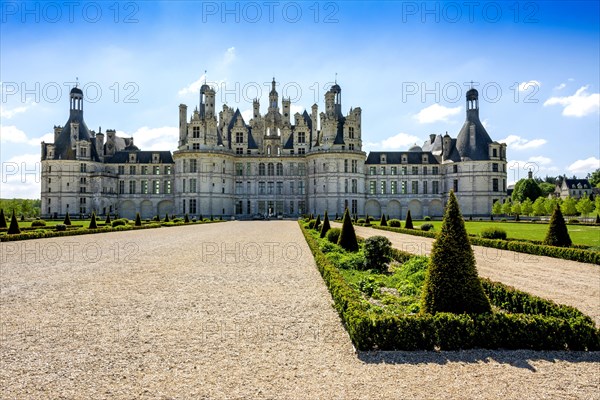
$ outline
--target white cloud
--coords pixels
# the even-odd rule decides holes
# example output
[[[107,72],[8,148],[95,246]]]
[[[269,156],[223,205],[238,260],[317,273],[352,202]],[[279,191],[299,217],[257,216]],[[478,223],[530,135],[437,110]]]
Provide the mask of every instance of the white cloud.
[[[582,117],[600,111],[600,93],[587,93],[588,85],[586,85],[577,90],[574,95],[560,97],[556,96],[550,98],[544,102],[544,106],[555,105],[560,105],[564,107],[562,113],[565,116]]]
[[[436,103],[419,111],[414,117],[421,123],[433,123],[439,121],[448,122],[448,117],[459,114],[461,110],[461,106],[457,107],[451,108],[440,105]]]
[[[7,109],[4,107],[0,106],[0,117],[6,119],[10,119],[14,117],[15,115],[26,112],[31,106],[29,105],[24,105],[26,106],[22,106],[11,109]]]
[[[542,85],[541,84],[539,81],[535,80],[529,80],[531,81],[526,81],[519,84],[518,89],[521,92],[529,90],[531,88],[538,88]]]
[[[510,149],[518,150],[522,150],[531,149],[539,147],[543,145],[547,142],[545,139],[536,139],[528,140],[530,139],[525,139],[517,135],[510,135],[503,139],[499,140],[500,143],[506,143]]]
[[[167,126],[158,128],[141,127],[132,134],[128,134],[119,130],[116,135],[123,137],[134,137],[134,144],[141,150],[172,150],[177,148],[179,136],[179,132],[177,127],[170,127]]]
[[[594,157],[590,157],[582,160],[577,160],[567,167],[568,170],[573,173],[579,173],[583,174],[594,171],[600,167],[600,159]]]
[[[40,153],[34,154],[22,154],[12,157],[7,160],[3,160],[3,172],[1,189],[0,193],[0,197],[5,198],[30,198],[28,199],[40,198],[40,174],[41,168]]]
[[[188,86],[183,88],[178,91],[178,94],[181,96],[192,93],[195,94],[199,93],[200,88],[204,83],[206,79],[206,74],[202,74],[199,79],[189,84]]]
[[[248,110],[241,111],[241,114],[245,122],[245,123],[249,123],[250,119],[254,118],[253,117],[253,111],[252,109],[248,109]]]
[[[405,133],[397,133],[399,134],[390,137],[379,142],[364,142],[364,151],[376,151],[399,150],[406,149],[416,143],[422,143],[423,141],[419,138],[415,136]]]
[[[42,137],[29,139],[26,134],[26,133],[16,127],[17,126],[12,125],[10,126],[0,126],[0,143],[25,143],[32,146],[39,146],[42,141],[44,141],[47,143],[52,143],[54,140],[54,133],[45,133]]]
[[[229,65],[235,61],[236,55],[235,51],[235,47],[231,47],[227,49],[223,57],[223,63],[226,67],[227,66]]]
[[[557,86],[553,88],[556,90],[561,90],[565,88],[566,86],[566,84],[565,83],[561,83]]]
[[[529,161],[537,163],[541,165],[547,165],[551,163],[552,161],[550,158],[542,156],[533,156],[529,158]]]

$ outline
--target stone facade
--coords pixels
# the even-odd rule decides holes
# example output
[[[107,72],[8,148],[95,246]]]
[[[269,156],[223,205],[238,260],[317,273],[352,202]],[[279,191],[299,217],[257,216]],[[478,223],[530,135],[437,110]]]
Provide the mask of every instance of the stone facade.
[[[295,217],[307,213],[342,214],[346,207],[354,214],[377,217],[384,213],[393,218],[404,218],[409,208],[414,218],[441,216],[449,189],[456,191],[464,216],[489,216],[493,201],[506,197],[506,145],[492,141],[479,120],[478,94],[474,88],[467,92],[467,114],[465,123],[455,140],[448,135],[432,135],[422,147],[415,145],[405,152],[372,152],[367,156],[362,150],[361,108],[351,108],[347,115],[342,114],[341,89],[336,83],[325,95],[325,110],[319,114],[316,103],[309,112],[290,114],[290,99],[282,99],[281,108],[274,78],[266,113],[261,115],[259,100],[253,101],[253,116],[247,123],[240,112],[224,105],[217,115],[215,104],[215,91],[207,85],[201,86],[199,106],[188,116],[187,105],[179,105],[179,138],[177,151],[142,151],[133,144],[133,138],[118,137],[113,129],[96,133],[88,129],[83,119],[83,96],[79,88],[73,88],[70,97],[70,116],[64,127],[54,127],[55,143],[42,143],[42,214],[46,217],[59,217],[68,212],[72,215],[89,215],[93,209],[99,216],[111,213],[130,218],[139,212],[143,218],[169,214],[250,218],[259,213]]]

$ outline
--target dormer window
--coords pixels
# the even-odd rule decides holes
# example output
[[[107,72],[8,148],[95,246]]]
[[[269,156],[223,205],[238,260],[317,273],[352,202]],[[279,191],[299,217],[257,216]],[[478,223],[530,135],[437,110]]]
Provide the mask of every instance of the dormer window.
[[[152,162],[154,163],[158,163],[159,161],[159,154],[155,153],[153,153],[152,156]]]
[[[386,163],[386,157],[385,155],[381,155],[380,158],[380,162],[382,163]]]

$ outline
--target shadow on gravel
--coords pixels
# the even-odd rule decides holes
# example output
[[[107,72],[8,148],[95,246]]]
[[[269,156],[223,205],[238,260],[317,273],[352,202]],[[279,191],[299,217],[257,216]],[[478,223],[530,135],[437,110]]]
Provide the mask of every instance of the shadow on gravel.
[[[536,373],[535,367],[531,365],[531,361],[546,361],[551,362],[562,361],[574,363],[591,362],[600,363],[600,352],[578,352],[556,351],[510,350],[465,350],[463,351],[419,351],[415,352],[403,351],[386,351],[358,352],[358,359],[367,364],[409,364],[413,365],[424,364],[435,364],[442,365],[459,362],[468,363],[487,363],[491,361],[503,364],[508,364],[514,367],[526,369]]]

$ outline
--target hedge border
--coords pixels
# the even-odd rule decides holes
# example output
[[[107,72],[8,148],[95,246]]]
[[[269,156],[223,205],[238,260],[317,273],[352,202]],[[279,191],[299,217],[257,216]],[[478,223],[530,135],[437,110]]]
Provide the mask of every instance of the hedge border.
[[[521,307],[532,310],[538,309],[538,315],[497,313],[474,315],[442,313],[435,314],[399,315],[369,312],[370,305],[360,294],[347,283],[338,270],[322,253],[316,240],[300,221],[300,228],[313,255],[317,266],[334,301],[334,306],[347,330],[354,345],[358,350],[449,350],[475,348],[497,349],[574,350],[600,350],[600,332],[589,318],[576,309],[566,306],[560,306],[550,301],[539,298],[498,283],[482,280],[484,286],[492,291],[492,300],[503,299],[513,307]],[[393,254],[394,258],[405,259],[414,255],[394,249]]]
[[[513,240],[488,239],[470,236],[469,239],[472,245],[488,247],[518,252],[535,255],[544,256],[599,265],[600,265],[600,252],[576,248],[567,248],[535,244],[533,243]],[[412,235],[431,238],[435,238],[437,234],[433,232],[414,230],[402,228],[371,226],[371,228]]]

